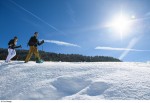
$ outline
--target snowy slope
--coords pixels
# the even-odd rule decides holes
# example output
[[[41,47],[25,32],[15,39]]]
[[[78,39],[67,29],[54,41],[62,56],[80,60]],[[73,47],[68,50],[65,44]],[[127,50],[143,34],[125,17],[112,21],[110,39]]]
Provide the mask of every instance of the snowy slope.
[[[3,100],[41,100],[66,99],[64,100],[73,99],[80,100],[89,99],[105,99],[109,100],[116,99],[114,100],[135,99],[150,99],[150,64],[148,63],[104,63],[78,63],[56,62],[46,62],[42,64],[37,64],[34,62],[30,62],[26,64],[22,62],[13,62],[9,64],[5,64],[4,61],[0,61],[0,99]]]

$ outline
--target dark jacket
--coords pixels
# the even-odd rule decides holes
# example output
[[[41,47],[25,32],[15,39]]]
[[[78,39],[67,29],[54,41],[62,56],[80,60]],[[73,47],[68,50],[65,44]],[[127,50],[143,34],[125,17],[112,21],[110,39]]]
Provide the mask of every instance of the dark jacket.
[[[37,36],[32,36],[29,41],[28,44],[30,46],[35,46],[36,47],[43,44],[45,42],[43,41],[39,42],[39,40],[35,37]]]
[[[21,46],[16,46],[15,41],[14,39],[11,39],[8,44],[9,47],[7,47],[11,49],[20,48],[22,46],[20,45]]]

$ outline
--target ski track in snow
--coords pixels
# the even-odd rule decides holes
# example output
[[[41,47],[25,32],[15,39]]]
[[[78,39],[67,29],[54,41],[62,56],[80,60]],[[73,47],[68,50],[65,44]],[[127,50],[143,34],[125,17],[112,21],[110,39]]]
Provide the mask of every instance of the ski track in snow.
[[[150,63],[141,63],[115,62],[100,62],[88,63],[84,62],[80,63],[56,62],[45,62],[42,64],[37,64],[34,62],[30,62],[25,64],[23,61],[14,61],[9,64],[4,63],[4,61],[0,61],[0,100],[56,100],[60,99],[71,100],[93,100],[97,99],[108,100],[149,100],[150,98]]]

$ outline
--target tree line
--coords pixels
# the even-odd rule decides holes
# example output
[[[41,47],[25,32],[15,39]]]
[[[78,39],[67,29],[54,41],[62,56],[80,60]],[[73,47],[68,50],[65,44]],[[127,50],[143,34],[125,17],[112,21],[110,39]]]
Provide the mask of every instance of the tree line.
[[[41,51],[39,51],[40,53],[41,58],[45,61],[52,61],[67,62],[120,62],[122,61],[118,59],[113,57],[105,56],[85,56],[78,54],[64,54],[56,53]],[[20,60],[24,61],[28,53],[28,50],[17,50],[17,55],[12,59],[15,60]],[[5,60],[7,56],[8,52],[7,49],[0,48],[0,60]],[[35,61],[36,57],[35,59],[33,55],[31,58],[32,61]]]

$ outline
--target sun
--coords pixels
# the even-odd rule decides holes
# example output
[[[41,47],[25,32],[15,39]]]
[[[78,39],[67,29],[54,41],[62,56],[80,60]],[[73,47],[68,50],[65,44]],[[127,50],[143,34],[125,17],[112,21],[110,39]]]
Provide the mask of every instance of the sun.
[[[114,21],[112,25],[114,29],[115,29],[120,32],[125,32],[128,28],[129,25],[128,20],[127,18],[123,16],[118,16],[120,17],[117,17]]]
[[[120,15],[116,16],[113,20],[111,24],[111,28],[113,28],[117,33],[118,34],[120,35],[121,39],[129,34],[128,33],[128,32],[131,26],[129,25],[131,24],[130,20],[131,18],[135,18],[135,16],[130,18],[129,18],[121,13]]]

